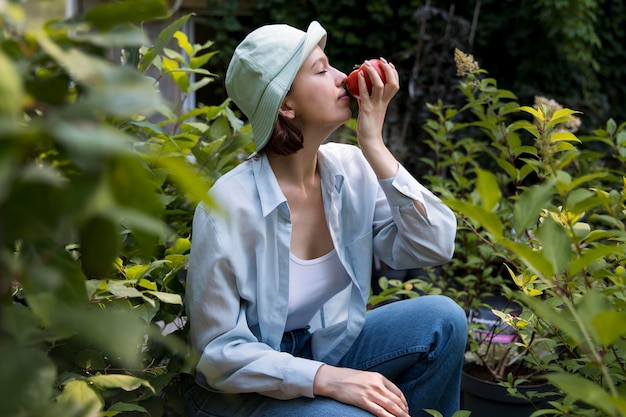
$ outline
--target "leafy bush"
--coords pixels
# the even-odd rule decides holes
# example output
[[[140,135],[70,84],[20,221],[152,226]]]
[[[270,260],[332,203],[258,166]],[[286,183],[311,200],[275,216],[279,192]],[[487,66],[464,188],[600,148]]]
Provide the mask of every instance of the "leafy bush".
[[[215,79],[204,67],[215,53],[209,43],[193,46],[179,30],[190,16],[183,17],[166,28],[151,47],[145,33],[133,23],[168,17],[165,0],[128,1],[101,5],[72,20],[48,22],[43,29],[25,32],[22,9],[15,3],[0,4],[0,298],[0,352],[6,360],[0,373],[0,416],[112,416],[122,413],[183,415],[180,395],[165,395],[178,389],[177,376],[189,369],[194,359],[185,342],[186,324],[183,316],[184,270],[190,243],[190,223],[195,203],[204,199],[213,181],[251,151],[250,131],[225,103],[215,106],[201,106],[184,114],[162,99],[158,88],[164,77],[171,78],[184,97]],[[105,59],[111,47],[124,50],[124,65]],[[178,50],[166,47],[173,38]],[[193,82],[190,73],[204,78]]]
[[[462,78],[459,87],[467,99],[460,109],[440,103],[430,106],[433,116],[424,126],[431,136],[429,144],[437,156],[431,163],[434,175],[429,177],[435,189],[459,215],[458,251],[453,262],[436,271],[438,281],[457,281],[454,288],[440,287],[467,309],[482,305],[479,300],[494,289],[524,307],[518,316],[502,311],[495,311],[517,334],[517,340],[504,346],[505,353],[498,360],[505,361],[512,357],[554,386],[552,410],[535,413],[579,416],[626,415],[623,383],[626,378],[625,314],[626,164],[626,123],[618,124],[610,119],[604,128],[593,130],[593,135],[575,136],[580,123],[576,111],[562,107],[552,100],[537,97],[533,106],[520,106],[511,92],[497,88],[496,80],[488,78],[472,57],[456,51],[457,70]],[[484,365],[496,367],[501,364],[481,354],[480,349],[492,341],[470,333],[470,350],[478,354]],[[501,382],[515,394],[528,375],[500,373]],[[415,288],[431,290],[434,281],[418,277],[413,284]],[[456,123],[459,113],[472,114],[470,122]],[[403,291],[407,289],[397,286],[389,289]],[[479,303],[475,305],[473,295],[477,295]]]
[[[626,376],[623,365],[626,360],[623,343],[626,328],[621,324],[624,313],[624,293],[625,185],[626,123],[619,126],[611,119],[604,130],[594,130],[594,136],[578,138],[574,135],[580,122],[575,116],[577,112],[560,106],[555,101],[537,98],[534,107],[497,103],[504,97],[489,79],[479,79],[480,69],[464,67],[469,57],[459,54],[458,69],[465,77],[460,86],[468,98],[468,105],[479,118],[473,125],[488,137],[483,153],[498,165],[476,166],[471,194],[449,197],[446,202],[461,214],[463,221],[501,252],[501,259],[518,290],[508,294],[526,307],[520,316],[501,314],[504,320],[518,331],[519,340],[516,344],[528,366],[535,370],[563,392],[561,401],[552,403],[559,412],[580,415],[625,415],[624,398],[618,389]],[[605,145],[597,150],[598,141]]]

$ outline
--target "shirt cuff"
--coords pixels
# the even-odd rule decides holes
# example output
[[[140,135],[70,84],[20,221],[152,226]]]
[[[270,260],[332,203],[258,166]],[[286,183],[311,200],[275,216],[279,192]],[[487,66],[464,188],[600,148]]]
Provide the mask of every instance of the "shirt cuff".
[[[314,392],[314,381],[318,370],[324,363],[318,361],[296,357],[294,357],[284,371],[284,392],[289,397],[298,395],[313,398],[315,397]]]
[[[394,177],[379,180],[380,185],[387,197],[388,202],[392,206],[400,206],[406,204],[410,199],[410,202],[417,201],[423,204],[425,203],[423,192],[428,190],[424,186],[417,181],[400,163],[398,170]]]

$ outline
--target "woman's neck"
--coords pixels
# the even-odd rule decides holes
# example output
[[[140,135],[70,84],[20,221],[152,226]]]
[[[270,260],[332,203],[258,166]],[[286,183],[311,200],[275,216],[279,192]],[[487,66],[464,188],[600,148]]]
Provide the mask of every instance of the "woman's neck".
[[[289,155],[281,155],[271,152],[267,153],[268,160],[277,179],[281,185],[288,185],[294,187],[307,187],[307,185],[314,183],[317,175],[317,154],[318,148],[312,149],[308,149],[306,146],[293,154]]]

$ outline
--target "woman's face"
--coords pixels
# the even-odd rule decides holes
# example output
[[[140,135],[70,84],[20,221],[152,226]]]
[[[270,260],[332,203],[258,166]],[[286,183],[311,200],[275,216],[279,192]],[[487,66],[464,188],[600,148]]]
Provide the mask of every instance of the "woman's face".
[[[332,131],[342,125],[352,117],[350,106],[350,98],[344,87],[346,75],[330,65],[327,57],[320,47],[316,47],[302,65],[295,78],[290,91],[285,99],[283,107],[289,108],[298,119],[302,122],[305,134],[318,130],[322,133],[329,134],[328,130]]]

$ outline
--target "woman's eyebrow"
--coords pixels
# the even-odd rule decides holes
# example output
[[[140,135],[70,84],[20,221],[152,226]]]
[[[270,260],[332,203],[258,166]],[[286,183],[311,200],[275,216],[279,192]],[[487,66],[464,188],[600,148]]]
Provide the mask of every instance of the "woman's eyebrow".
[[[313,68],[321,62],[323,64],[324,64],[328,61],[327,58],[328,57],[323,56],[314,61],[310,68],[312,69]]]

